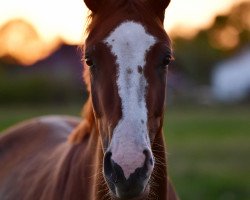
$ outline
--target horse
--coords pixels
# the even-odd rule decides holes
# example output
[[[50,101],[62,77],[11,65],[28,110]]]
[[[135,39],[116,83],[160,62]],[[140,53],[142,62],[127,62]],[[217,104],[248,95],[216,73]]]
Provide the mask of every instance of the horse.
[[[163,27],[164,13],[171,0],[83,0],[91,12],[87,29],[87,36],[83,50],[83,77],[90,95],[84,106],[82,119],[68,116],[49,116],[39,117],[19,124],[6,130],[2,135],[0,139],[0,200],[107,200],[111,199],[118,200],[177,200],[178,197],[167,173],[166,147],[163,135],[163,127],[166,78],[168,66],[173,58],[173,53],[170,40]]]

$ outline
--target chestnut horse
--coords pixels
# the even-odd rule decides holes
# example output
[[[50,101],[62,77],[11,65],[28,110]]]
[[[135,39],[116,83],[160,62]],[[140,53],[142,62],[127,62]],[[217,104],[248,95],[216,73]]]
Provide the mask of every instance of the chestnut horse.
[[[0,138],[0,200],[102,200],[117,199],[126,200],[131,199],[176,200],[177,196],[168,178],[167,169],[166,150],[162,131],[164,110],[166,79],[167,68],[172,58],[172,51],[170,41],[163,27],[164,13],[170,0],[84,0],[91,12],[84,52],[84,78],[90,95],[83,112],[85,117],[81,120],[77,118],[62,116],[53,116],[37,118],[20,124],[6,131]]]

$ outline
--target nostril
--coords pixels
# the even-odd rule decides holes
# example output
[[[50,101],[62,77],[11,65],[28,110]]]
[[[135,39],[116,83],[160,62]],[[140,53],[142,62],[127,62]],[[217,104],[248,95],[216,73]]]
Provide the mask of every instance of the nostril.
[[[110,152],[106,152],[105,156],[104,157],[104,171],[105,175],[111,175],[112,171],[112,163],[111,159],[112,153]]]
[[[112,154],[111,152],[107,152],[105,155],[104,160],[104,173],[106,177],[110,181],[114,183],[118,183],[125,180],[124,173],[121,167],[112,160]]]
[[[143,152],[146,158],[145,159],[145,164],[149,164],[153,166],[153,164],[154,162],[150,152],[148,149],[145,149]]]
[[[153,165],[153,159],[151,157],[150,160],[149,160],[151,165]]]

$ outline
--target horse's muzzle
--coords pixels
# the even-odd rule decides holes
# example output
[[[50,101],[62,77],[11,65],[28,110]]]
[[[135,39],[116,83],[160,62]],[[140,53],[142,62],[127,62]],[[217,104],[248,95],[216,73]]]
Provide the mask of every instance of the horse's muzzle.
[[[113,160],[112,159],[112,153],[108,151],[105,155],[104,160],[104,172],[105,178],[108,184],[110,189],[114,195],[120,199],[124,199],[124,200],[137,198],[145,194],[146,192],[146,187],[152,171],[149,169],[152,169],[153,164],[153,160],[150,154],[147,150],[144,150],[145,157],[145,161],[142,167],[135,169],[135,171],[126,179],[124,175],[123,169]]]

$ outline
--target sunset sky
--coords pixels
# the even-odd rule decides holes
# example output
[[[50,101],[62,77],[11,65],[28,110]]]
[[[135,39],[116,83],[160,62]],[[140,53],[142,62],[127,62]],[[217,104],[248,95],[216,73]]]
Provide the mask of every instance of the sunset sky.
[[[0,32],[0,57],[6,55],[10,55],[16,58],[17,60],[21,60],[23,64],[31,64],[40,59],[45,57],[55,50],[60,43],[61,40],[69,44],[81,44],[84,40],[84,28],[86,24],[86,18],[89,11],[85,6],[83,0],[0,0],[0,31],[2,26],[9,21],[15,19],[21,19],[29,23],[35,30],[38,34],[39,39],[33,38],[26,34],[28,30],[20,24],[16,29],[16,25],[8,30],[1,36]],[[196,32],[199,29],[209,26],[217,14],[228,12],[231,7],[235,4],[244,1],[250,1],[250,0],[172,0],[169,7],[166,12],[165,25],[166,30],[174,35],[175,34],[185,34],[190,36]],[[178,27],[178,32],[176,31],[176,27]]]
[[[35,27],[42,38],[49,41],[58,36],[70,43],[79,43],[83,38],[83,29],[88,11],[83,2],[83,0],[13,0],[0,0],[0,26],[7,21],[14,18],[22,18],[28,21]],[[234,4],[245,0],[172,0],[166,14],[165,26],[168,31],[177,26],[181,26],[185,30],[187,29],[191,31],[194,29],[200,28],[208,25],[216,14],[226,11]]]

